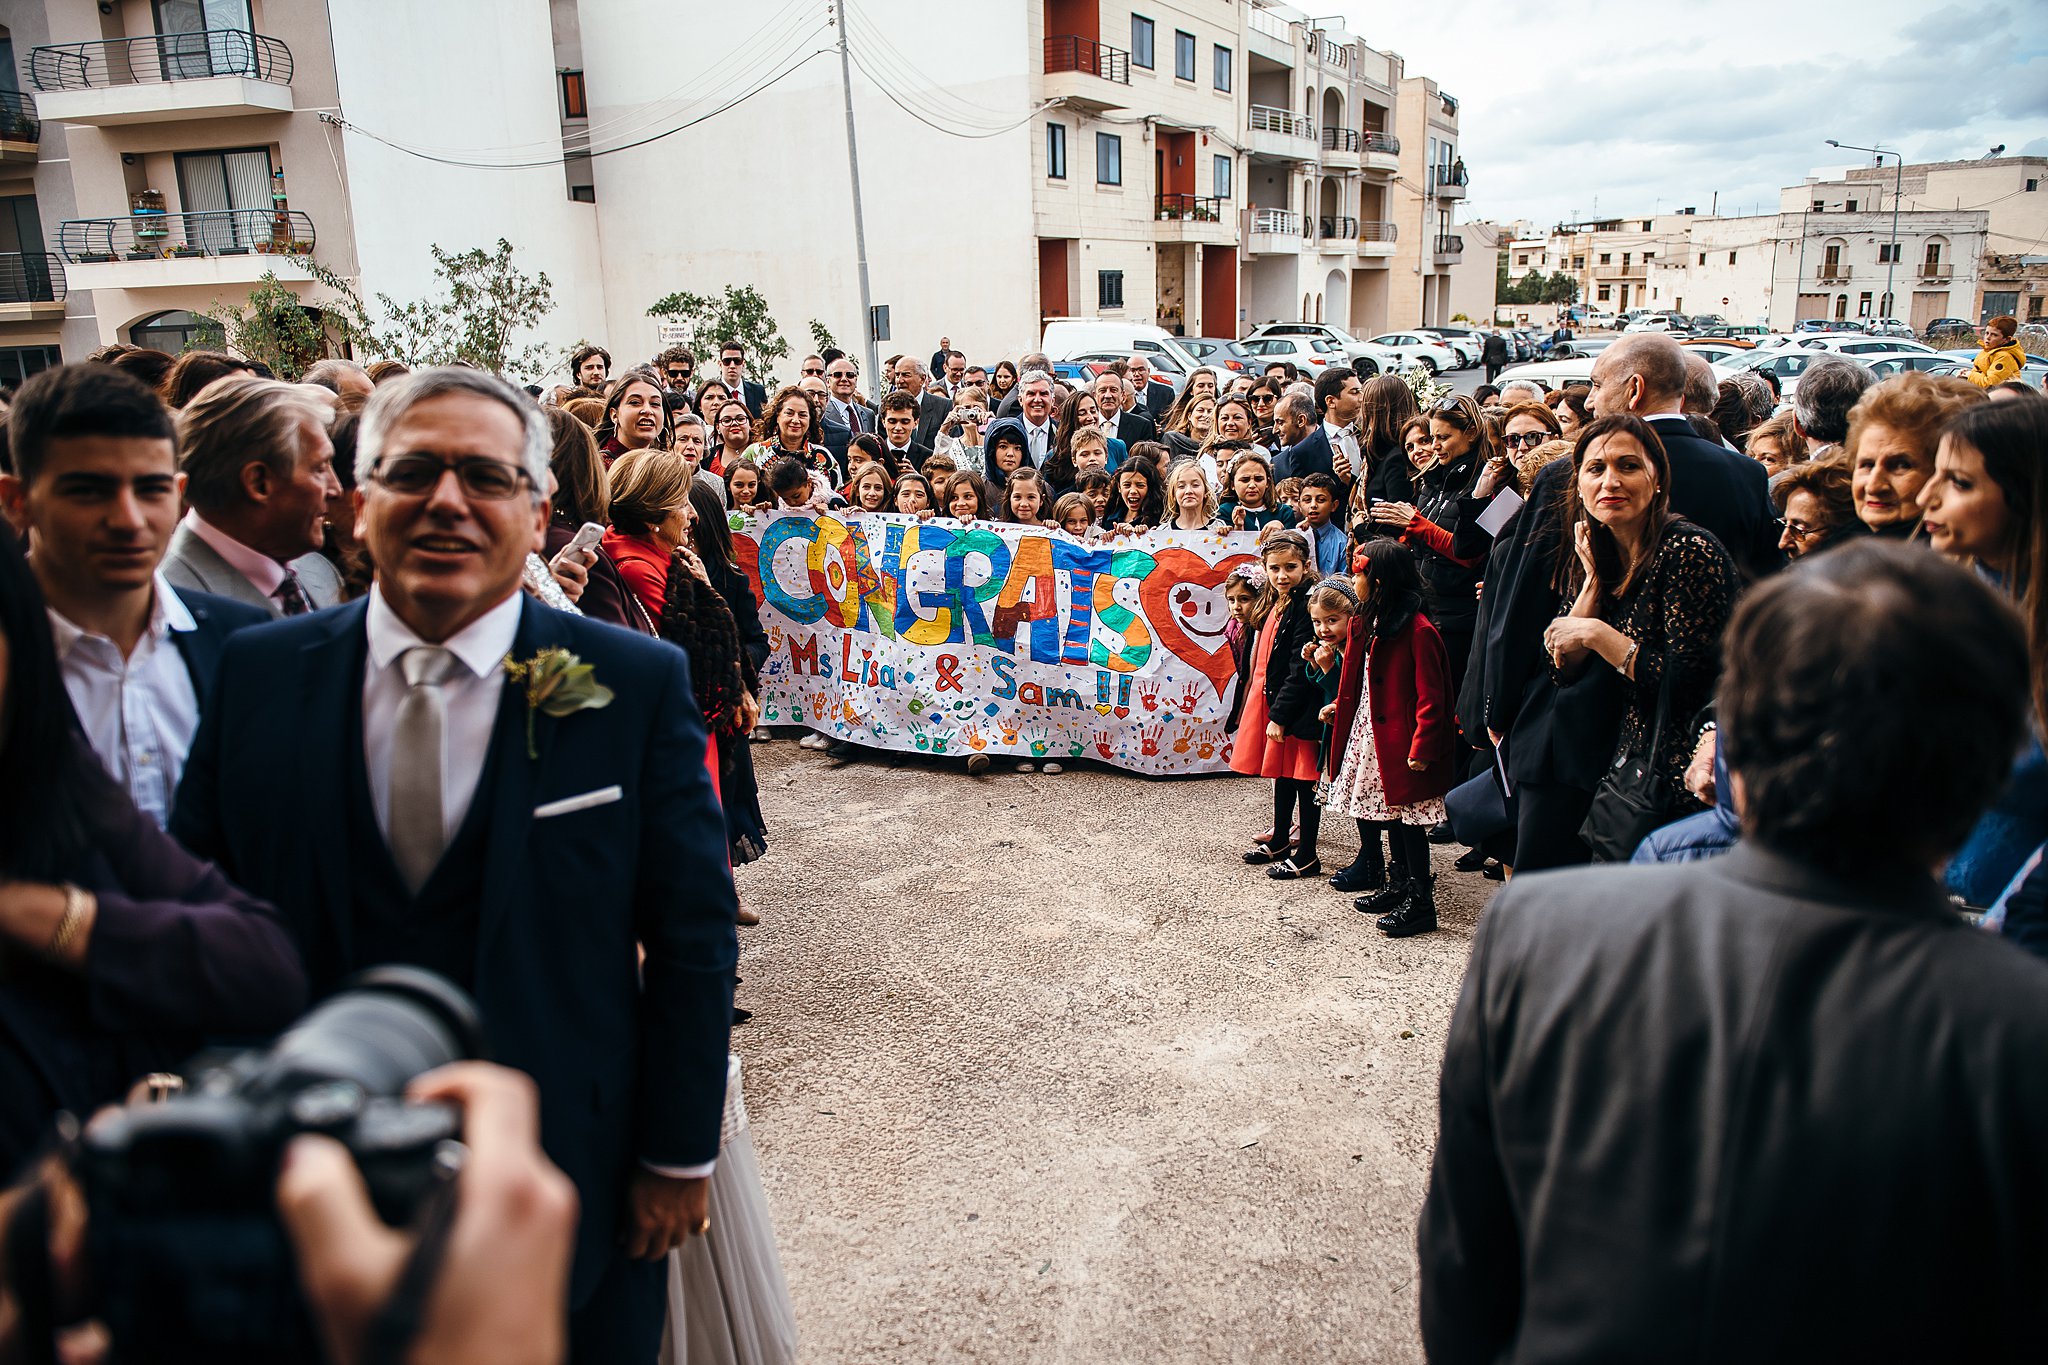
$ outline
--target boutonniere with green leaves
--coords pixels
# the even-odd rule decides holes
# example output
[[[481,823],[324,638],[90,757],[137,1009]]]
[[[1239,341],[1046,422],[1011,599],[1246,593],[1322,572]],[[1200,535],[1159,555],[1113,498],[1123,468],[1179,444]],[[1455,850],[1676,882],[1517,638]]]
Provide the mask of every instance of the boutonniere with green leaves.
[[[583,663],[577,655],[560,647],[548,647],[522,663],[507,655],[502,663],[509,681],[523,685],[527,707],[527,745],[530,760],[538,757],[534,726],[537,712],[561,719],[584,709],[603,709],[614,699],[614,693],[595,679],[594,665]]]

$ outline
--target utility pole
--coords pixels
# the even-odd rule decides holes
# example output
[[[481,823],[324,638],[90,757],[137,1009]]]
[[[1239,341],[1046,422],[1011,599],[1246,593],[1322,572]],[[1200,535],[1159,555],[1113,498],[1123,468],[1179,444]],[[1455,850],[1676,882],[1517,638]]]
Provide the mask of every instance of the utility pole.
[[[1892,155],[1895,159],[1895,191],[1885,297],[1886,307],[1882,314],[1888,318],[1893,316],[1896,304],[1893,282],[1895,270],[1902,247],[1898,234],[1898,224],[1902,194],[1903,164],[1903,153],[1877,147],[1864,147],[1828,139],[1827,145],[1843,149],[1864,151],[1873,154],[1880,169],[1883,155]]]
[[[833,5],[838,28],[838,45],[842,71],[842,83],[861,311],[860,324],[864,335],[866,371],[878,404],[884,382],[879,373],[878,349],[874,331],[864,219],[851,91],[848,46],[848,6],[843,1]]]

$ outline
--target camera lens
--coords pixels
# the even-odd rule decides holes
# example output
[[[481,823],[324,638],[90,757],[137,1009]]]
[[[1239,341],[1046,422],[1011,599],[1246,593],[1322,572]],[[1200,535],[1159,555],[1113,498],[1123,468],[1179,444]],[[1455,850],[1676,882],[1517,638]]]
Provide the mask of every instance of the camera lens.
[[[451,1062],[483,1056],[482,1026],[475,1005],[464,992],[443,977],[414,968],[386,966],[361,974],[281,1037],[269,1053],[255,1089],[273,1091],[300,1088],[313,1081],[350,1081],[366,1095],[397,1095],[416,1076]]]

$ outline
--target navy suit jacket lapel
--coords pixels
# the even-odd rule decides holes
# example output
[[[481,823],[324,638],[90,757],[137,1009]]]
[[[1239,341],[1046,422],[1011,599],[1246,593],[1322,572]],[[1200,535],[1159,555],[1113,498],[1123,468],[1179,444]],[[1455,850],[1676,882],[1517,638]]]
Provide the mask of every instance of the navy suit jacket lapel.
[[[350,928],[352,909],[349,851],[337,833],[347,827],[345,803],[352,788],[350,765],[360,768],[366,763],[361,745],[362,688],[367,652],[367,599],[361,599],[320,617],[324,629],[301,650],[300,715],[305,719],[288,739],[298,754],[306,806],[294,814],[292,825],[305,832],[319,904],[301,911],[302,923],[323,925],[333,934],[341,963],[351,962]]]
[[[527,747],[527,707],[523,688],[507,680],[492,740],[493,750],[485,770],[494,773],[490,790],[477,792],[476,800],[489,802],[476,981],[483,986],[491,941],[511,915],[515,901],[523,903],[532,886],[527,873],[532,812],[547,768],[556,720],[542,713],[533,716],[534,757]],[[565,616],[528,599],[523,602],[521,620],[510,657],[518,661],[529,660],[543,648],[566,645]]]

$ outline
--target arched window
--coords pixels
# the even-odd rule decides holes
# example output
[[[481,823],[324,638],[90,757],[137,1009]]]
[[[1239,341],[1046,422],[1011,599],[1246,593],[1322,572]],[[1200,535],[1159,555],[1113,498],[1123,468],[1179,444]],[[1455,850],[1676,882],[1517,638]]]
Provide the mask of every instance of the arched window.
[[[189,349],[216,349],[225,346],[225,337],[220,325],[200,315],[183,310],[172,310],[148,316],[135,322],[129,329],[131,343],[139,347],[156,349],[176,356]]]

